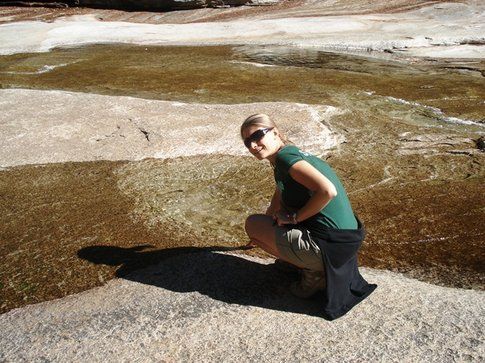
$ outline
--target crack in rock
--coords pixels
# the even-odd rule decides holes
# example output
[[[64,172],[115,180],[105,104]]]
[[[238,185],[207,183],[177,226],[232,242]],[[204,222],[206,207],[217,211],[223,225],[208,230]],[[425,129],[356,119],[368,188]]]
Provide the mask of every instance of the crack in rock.
[[[145,130],[139,127],[138,126],[139,131],[143,133],[148,142],[150,142],[149,136],[149,132],[148,132]]]
[[[130,120],[135,126],[144,136],[147,140],[149,143],[150,141],[150,133],[143,128],[137,125],[137,124],[133,119],[129,118],[129,122]]]
[[[117,126],[117,130],[114,131],[110,134],[104,135],[104,138],[99,138],[95,140],[97,141],[101,141],[107,138],[110,138],[115,136],[119,136],[125,138],[125,135],[119,133],[119,132],[121,128],[118,124]]]

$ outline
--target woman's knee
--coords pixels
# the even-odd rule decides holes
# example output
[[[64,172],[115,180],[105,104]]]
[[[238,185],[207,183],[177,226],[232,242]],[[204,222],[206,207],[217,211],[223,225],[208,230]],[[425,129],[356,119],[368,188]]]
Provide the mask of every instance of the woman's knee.
[[[245,228],[246,232],[250,237],[256,235],[260,233],[262,229],[265,229],[268,222],[271,218],[272,217],[262,214],[255,214],[248,216],[245,223]]]
[[[254,215],[250,215],[246,218],[245,225],[245,230],[248,235],[252,235],[255,229],[256,229],[256,225],[258,224],[259,214],[252,214]]]

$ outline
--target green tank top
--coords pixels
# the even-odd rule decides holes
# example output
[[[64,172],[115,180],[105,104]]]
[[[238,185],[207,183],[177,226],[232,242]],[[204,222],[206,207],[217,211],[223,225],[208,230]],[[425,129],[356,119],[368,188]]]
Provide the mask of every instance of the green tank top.
[[[294,180],[289,173],[290,167],[300,160],[304,160],[313,166],[333,183],[337,191],[337,196],[332,199],[320,212],[304,221],[300,223],[310,230],[318,230],[322,228],[349,229],[357,229],[358,227],[349,199],[341,182],[333,170],[326,162],[315,156],[302,151],[294,145],[287,145],[278,151],[274,168],[274,175],[277,186],[281,193],[283,205],[290,210],[297,210],[304,206],[313,193],[310,190]]]

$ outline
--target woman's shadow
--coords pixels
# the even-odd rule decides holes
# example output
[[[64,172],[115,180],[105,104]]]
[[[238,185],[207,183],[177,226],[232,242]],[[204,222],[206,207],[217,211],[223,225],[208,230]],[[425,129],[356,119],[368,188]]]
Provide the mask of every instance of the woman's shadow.
[[[223,253],[231,251],[243,250],[245,247],[185,247],[144,251],[152,246],[146,245],[141,245],[136,247],[126,248],[111,246],[89,246],[78,251],[78,256],[93,263],[115,266],[120,266],[116,272],[116,276],[125,279],[155,286],[177,292],[191,292],[196,291],[217,300],[231,304],[248,305],[283,311],[317,316],[321,316],[321,295],[311,300],[301,300],[294,297],[288,292],[289,284],[298,278],[296,273],[280,272],[273,264],[268,265],[257,263],[233,254]]]

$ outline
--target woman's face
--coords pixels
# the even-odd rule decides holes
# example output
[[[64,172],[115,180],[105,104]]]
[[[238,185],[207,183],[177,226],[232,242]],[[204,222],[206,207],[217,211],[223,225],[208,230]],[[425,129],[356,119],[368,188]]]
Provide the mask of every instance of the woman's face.
[[[273,159],[278,151],[283,145],[283,143],[276,128],[268,128],[258,125],[251,125],[243,130],[242,136],[250,153],[260,160],[265,159]]]

